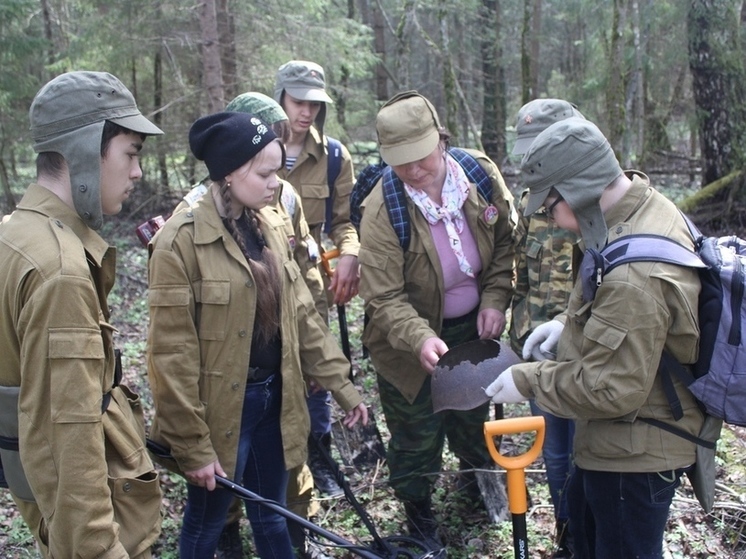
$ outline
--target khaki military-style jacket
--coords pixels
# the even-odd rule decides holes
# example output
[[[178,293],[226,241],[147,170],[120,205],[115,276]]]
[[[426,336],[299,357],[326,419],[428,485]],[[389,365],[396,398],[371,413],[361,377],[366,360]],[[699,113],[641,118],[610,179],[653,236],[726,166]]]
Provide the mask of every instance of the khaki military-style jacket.
[[[517,208],[519,217],[514,233],[516,250],[515,263],[516,282],[511,307],[511,322],[509,331],[512,348],[520,355],[527,336],[539,325],[551,319],[565,310],[573,284],[572,271],[572,257],[574,245],[578,239],[575,233],[559,228],[541,209],[530,216],[524,214],[528,198],[527,189],[523,194]]]
[[[124,386],[113,389],[115,360],[107,296],[115,280],[115,251],[52,192],[32,183],[12,216],[0,226],[0,386],[20,386],[18,407],[20,456],[35,502],[16,501],[48,557],[130,558],[147,550],[160,534],[161,495],[157,474],[146,451],[144,427],[138,397]],[[101,406],[107,394],[108,405]]]
[[[360,294],[364,301],[369,320],[363,339],[377,372],[396,387],[410,402],[414,400],[427,376],[419,361],[420,352],[425,340],[440,334],[443,319],[444,287],[442,268],[427,221],[412,201],[406,196],[411,225],[411,239],[407,252],[403,251],[388,215],[379,181],[362,205],[360,264],[361,272]],[[511,298],[514,254],[512,232],[515,222],[515,211],[512,205],[512,197],[496,165],[483,154],[467,149],[477,160],[493,181],[493,198],[490,202],[483,200],[474,184],[462,209],[478,247],[483,270],[477,278],[481,297],[480,309],[493,308],[505,312]],[[489,204],[497,208],[497,218],[493,223],[486,219]]]
[[[672,414],[657,371],[663,348],[667,349],[680,363],[689,364],[697,360],[699,335],[697,306],[700,284],[696,270],[659,262],[633,262],[616,268],[606,275],[592,302],[583,304],[581,285],[577,281],[564,316],[567,321],[559,343],[557,361],[544,361],[513,366],[513,376],[520,393],[534,397],[541,408],[561,417],[575,418],[576,431],[574,443],[575,463],[583,469],[618,472],[659,472],[685,467],[695,462],[695,443],[636,419],[640,417],[654,418],[673,424]],[[692,249],[694,243],[676,206],[652,188],[644,175],[634,174],[631,188],[620,201],[605,214],[610,241],[629,234],[646,233],[666,236]],[[693,435],[699,435],[703,417],[692,395],[674,378],[685,416],[675,426]]]
[[[150,327],[148,337],[148,371],[156,409],[151,435],[154,440],[169,447],[181,470],[196,470],[218,459],[230,478],[235,474],[236,456],[254,320],[257,291],[248,263],[222,222],[209,192],[191,207],[174,214],[154,238],[150,245],[149,286]],[[362,398],[348,378],[349,366],[336,341],[320,317],[289,246],[283,220],[273,208],[264,208],[260,213],[261,229],[268,246],[278,258],[281,274],[282,399],[281,418],[282,442],[287,470],[306,460],[309,422],[301,370],[329,391],[345,411],[361,404]]]
[[[313,236],[320,247],[322,229],[326,220],[326,201],[330,194],[327,178],[327,143],[326,136],[321,136],[313,125],[307,134],[304,146],[291,170],[281,168],[277,176],[290,182],[300,195],[305,216]],[[330,228],[329,237],[342,255],[350,255],[357,256],[359,248],[358,234],[350,221],[350,195],[354,181],[352,161],[347,148],[342,144],[342,158],[340,172],[334,184],[332,208],[332,222]]]

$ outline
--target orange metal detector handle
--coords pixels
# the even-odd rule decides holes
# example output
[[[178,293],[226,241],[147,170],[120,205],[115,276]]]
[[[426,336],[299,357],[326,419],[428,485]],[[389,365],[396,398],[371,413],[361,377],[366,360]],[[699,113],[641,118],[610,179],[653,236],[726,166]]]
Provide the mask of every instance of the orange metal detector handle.
[[[340,256],[340,250],[337,248],[331,249],[333,250],[326,251],[321,254],[321,262],[325,272],[328,277],[332,278],[334,271],[331,266],[330,261]]]
[[[529,417],[518,417],[484,422],[484,434],[487,448],[494,461],[506,470],[509,507],[512,514],[525,514],[527,510],[527,502],[525,486],[525,468],[537,459],[541,451],[545,435],[545,421],[543,416],[533,416]],[[536,438],[531,448],[525,453],[515,456],[505,456],[500,453],[494,441],[494,437],[504,435],[523,433],[536,430]]]

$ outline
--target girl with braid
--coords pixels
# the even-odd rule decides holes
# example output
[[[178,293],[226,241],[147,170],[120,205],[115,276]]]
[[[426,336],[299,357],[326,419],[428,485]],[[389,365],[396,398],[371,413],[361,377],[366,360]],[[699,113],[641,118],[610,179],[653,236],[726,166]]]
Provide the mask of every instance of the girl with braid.
[[[151,437],[168,448],[188,482],[186,506],[180,540],[180,558],[212,559],[233,494],[215,485],[215,475],[225,476],[266,498],[284,503],[289,469],[306,461],[309,418],[305,400],[305,385],[301,370],[331,392],[346,413],[345,424],[367,423],[367,410],[360,395],[348,378],[349,364],[316,308],[293,255],[280,215],[265,206],[272,202],[279,184],[276,173],[284,163],[284,148],[270,128],[259,118],[247,113],[221,112],[196,120],[188,136],[193,154],[207,165],[211,181],[205,196],[174,214],[150,243],[149,298],[148,372],[156,405]],[[287,558],[293,555],[285,517],[257,503],[245,503],[258,558]]]

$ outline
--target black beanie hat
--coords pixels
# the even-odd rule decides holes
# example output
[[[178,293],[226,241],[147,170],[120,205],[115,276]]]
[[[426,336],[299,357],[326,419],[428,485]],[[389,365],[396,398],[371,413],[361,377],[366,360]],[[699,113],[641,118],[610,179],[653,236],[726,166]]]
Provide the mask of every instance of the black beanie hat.
[[[198,119],[192,126],[189,133],[189,142],[191,151],[198,160],[205,161],[211,180],[221,180],[256,156],[264,147],[277,137],[271,128],[255,115],[235,112],[220,112]]]

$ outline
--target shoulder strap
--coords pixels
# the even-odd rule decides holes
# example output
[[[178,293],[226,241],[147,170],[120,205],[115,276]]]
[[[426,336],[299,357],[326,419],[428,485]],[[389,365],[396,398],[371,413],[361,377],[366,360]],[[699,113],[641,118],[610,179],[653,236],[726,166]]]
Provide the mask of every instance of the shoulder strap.
[[[329,195],[326,200],[325,211],[325,217],[324,232],[328,234],[330,232],[333,214],[333,205],[334,185],[341,171],[342,153],[342,145],[337,139],[327,136],[327,181],[329,189]]]
[[[463,149],[453,147],[449,149],[449,153],[460,165],[471,182],[475,183],[479,192],[488,203],[491,203],[493,190],[492,181],[485,171],[475,158]]]
[[[409,246],[410,236],[410,217],[408,213],[407,204],[403,183],[393,171],[391,167],[387,167],[383,172],[383,183],[382,183],[384,199],[390,221],[398,237],[400,245],[405,252]]]
[[[398,237],[400,246],[406,251],[411,237],[410,226],[410,218],[407,207],[406,195],[402,181],[398,178],[390,167],[386,167],[383,173],[383,186],[384,200],[391,223]],[[489,204],[492,199],[493,189],[491,179],[475,158],[463,149],[451,147],[448,152],[460,165],[470,181],[476,184],[479,193]]]
[[[618,238],[607,245],[601,252],[605,260],[604,274],[608,273],[616,267],[622,264],[638,261],[663,262],[693,268],[703,268],[707,267],[696,253],[673,240],[662,236],[650,234],[634,234]]]

